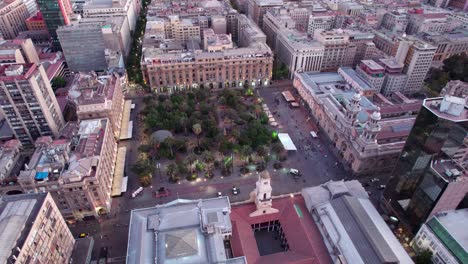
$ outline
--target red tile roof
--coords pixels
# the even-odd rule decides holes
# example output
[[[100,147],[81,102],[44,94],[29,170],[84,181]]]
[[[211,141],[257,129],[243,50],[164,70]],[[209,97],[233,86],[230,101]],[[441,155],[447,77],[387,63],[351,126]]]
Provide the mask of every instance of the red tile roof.
[[[332,263],[322,237],[305,205],[304,199],[300,195],[292,198],[273,199],[273,208],[279,209],[279,213],[263,215],[256,217],[249,217],[249,214],[256,209],[254,203],[232,207],[231,215],[231,219],[233,226],[233,232],[231,240],[231,244],[234,256],[246,256],[248,264],[325,264]],[[251,225],[275,220],[279,220],[280,223],[289,245],[289,251],[272,254],[264,256],[260,256],[257,245]],[[302,213],[300,217],[296,210],[295,205]]]

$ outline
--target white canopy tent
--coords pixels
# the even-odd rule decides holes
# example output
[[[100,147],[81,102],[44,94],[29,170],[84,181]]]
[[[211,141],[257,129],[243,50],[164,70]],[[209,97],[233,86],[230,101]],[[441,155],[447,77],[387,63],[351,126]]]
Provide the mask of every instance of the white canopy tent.
[[[288,133],[278,133],[278,137],[281,142],[283,146],[287,151],[291,151],[292,150],[296,151],[297,149],[293,142]]]

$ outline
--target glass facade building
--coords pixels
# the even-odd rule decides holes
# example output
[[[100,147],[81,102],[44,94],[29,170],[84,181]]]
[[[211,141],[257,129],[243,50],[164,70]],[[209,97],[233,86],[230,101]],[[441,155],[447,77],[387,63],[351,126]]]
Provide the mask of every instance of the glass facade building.
[[[45,23],[50,35],[54,50],[58,51],[61,50],[60,42],[59,42],[56,31],[60,26],[67,25],[70,23],[70,17],[72,14],[72,10],[70,0],[37,0],[37,3],[42,14]]]
[[[416,231],[427,218],[439,212],[456,208],[464,198],[468,190],[467,164],[468,140],[468,112],[465,99],[449,96],[442,98],[434,98],[425,100],[397,163],[383,196],[383,202],[384,208],[388,209],[390,214],[397,216],[409,231]]]

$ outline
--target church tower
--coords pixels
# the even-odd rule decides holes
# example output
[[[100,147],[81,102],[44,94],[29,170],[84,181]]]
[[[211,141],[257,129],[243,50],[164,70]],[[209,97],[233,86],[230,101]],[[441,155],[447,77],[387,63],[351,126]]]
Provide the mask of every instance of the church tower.
[[[361,134],[361,138],[366,142],[371,143],[375,143],[376,141],[377,134],[381,131],[381,127],[378,123],[381,119],[380,109],[379,108],[375,111],[374,111],[370,117],[370,119],[365,125],[363,133]]]
[[[355,122],[356,122],[357,116],[361,110],[360,102],[361,100],[361,96],[359,92],[357,90],[355,94],[354,94],[350,103],[348,106],[346,113],[346,121],[352,126],[354,126]]]
[[[270,174],[266,171],[265,171],[261,173],[260,172],[258,181],[256,183],[256,188],[250,193],[251,199],[256,203],[257,210],[253,212],[248,216],[253,217],[265,214],[277,213],[279,210],[272,208],[272,200],[271,195],[272,191]]]

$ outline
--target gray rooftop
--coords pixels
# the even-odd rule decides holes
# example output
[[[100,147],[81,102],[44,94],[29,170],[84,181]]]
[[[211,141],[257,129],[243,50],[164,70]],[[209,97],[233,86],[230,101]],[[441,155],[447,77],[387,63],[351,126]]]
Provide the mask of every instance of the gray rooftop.
[[[468,229],[465,227],[468,222],[468,209],[461,209],[459,210],[450,211],[441,213],[435,216],[435,217],[450,235],[462,246],[465,251],[468,251]]]
[[[47,194],[48,193],[38,193],[34,194],[23,194],[8,196],[0,196],[0,263],[11,263],[15,261],[11,257],[16,247],[22,248],[23,245],[27,237],[38,212]]]
[[[331,181],[316,187],[306,188],[302,190],[302,194],[305,200],[307,208],[313,215],[323,236],[327,236],[330,238],[326,242],[328,248],[333,259],[337,259],[337,254],[341,255],[345,258],[347,263],[413,263],[411,259],[377,211],[370,201],[368,196],[365,190],[357,180],[344,182],[344,181],[335,182]],[[333,248],[337,248],[339,252],[335,252]]]
[[[126,263],[131,264],[135,263],[147,264],[151,263],[160,264],[224,263],[245,263],[245,258],[228,259],[224,247],[224,236],[231,233],[232,229],[230,218],[230,205],[228,197],[210,199],[190,200],[178,199],[166,204],[156,206],[156,207],[133,210],[131,215]]]

